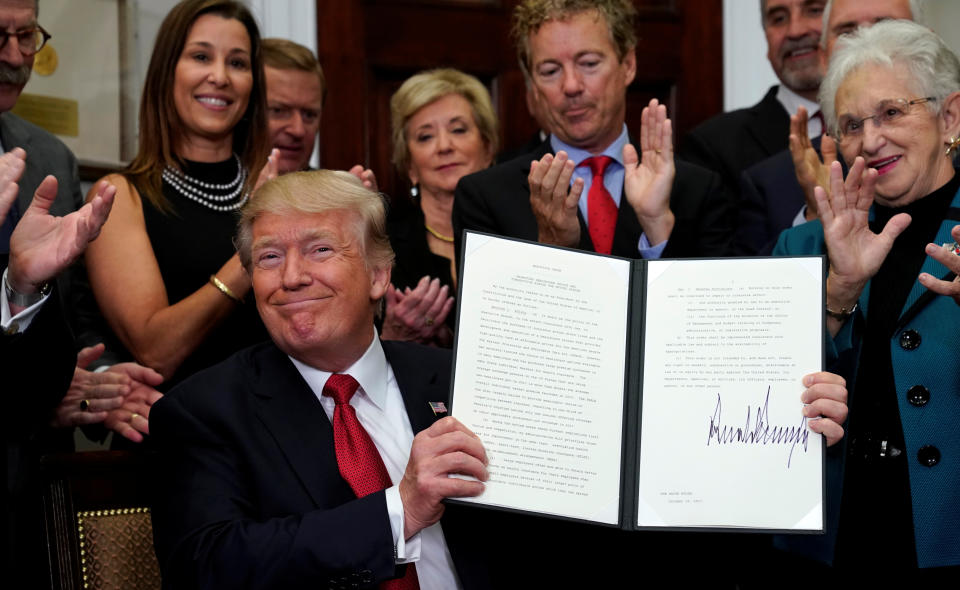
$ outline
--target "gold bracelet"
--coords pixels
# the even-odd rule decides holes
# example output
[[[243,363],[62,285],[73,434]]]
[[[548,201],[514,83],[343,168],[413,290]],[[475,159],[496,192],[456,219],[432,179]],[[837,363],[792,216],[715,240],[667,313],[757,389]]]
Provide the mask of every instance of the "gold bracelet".
[[[853,315],[858,308],[858,304],[856,301],[852,308],[848,309],[842,306],[839,311],[831,310],[828,304],[826,307],[826,315],[839,321],[843,322]]]
[[[228,286],[224,283],[215,275],[210,275],[210,283],[226,296],[235,302],[239,304],[243,303],[242,299],[236,296]]]

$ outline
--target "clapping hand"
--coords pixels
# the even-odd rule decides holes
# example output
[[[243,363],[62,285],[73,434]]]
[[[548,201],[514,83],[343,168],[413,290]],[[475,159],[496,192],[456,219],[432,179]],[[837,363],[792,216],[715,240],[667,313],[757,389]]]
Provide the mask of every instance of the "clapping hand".
[[[834,139],[824,133],[821,139],[821,146],[822,160],[813,147],[808,135],[808,114],[805,108],[801,106],[796,113],[790,117],[790,124],[789,147],[793,161],[798,182],[804,193],[807,208],[806,219],[811,220],[817,217],[817,206],[814,188],[818,186],[824,189],[829,197],[830,185],[830,169],[833,163],[837,161],[837,147]]]
[[[454,299],[449,293],[449,287],[445,285],[441,286],[439,280],[424,276],[413,289],[408,288],[402,291],[389,284],[386,296],[386,311],[384,319],[382,339],[389,340],[414,341],[426,344],[436,344],[442,346],[448,346],[452,340],[452,334],[445,321],[453,307]]]
[[[362,165],[358,164],[349,169],[349,173],[360,179],[363,185],[370,190],[374,192],[379,192],[376,178],[374,172],[370,169],[365,169]]]
[[[952,297],[956,303],[960,306],[960,258],[951,246],[946,247],[931,243],[926,246],[925,251],[927,255],[941,263],[958,277],[951,281],[945,281],[927,273],[920,273],[919,278],[920,283],[928,289],[938,294]],[[960,225],[952,227],[951,234],[955,244],[960,242]]]
[[[675,172],[671,121],[666,117],[666,107],[653,98],[641,114],[640,146],[642,158],[638,157],[636,149],[630,144],[624,145],[623,156],[625,170],[624,185],[624,194],[628,203],[632,206],[651,246],[668,240],[676,220],[670,208],[670,198]]]
[[[880,234],[873,233],[868,224],[869,211],[874,199],[877,171],[872,168],[867,168],[862,157],[857,157],[844,182],[839,162],[831,163],[830,177],[831,195],[821,187],[814,187],[819,215],[823,225],[830,266],[827,282],[827,307],[833,310],[852,309],[866,284],[877,272],[892,247],[894,241],[909,225],[911,218],[906,212],[895,215],[887,223]],[[840,325],[835,323],[829,326],[831,333],[835,335]]]
[[[96,238],[110,211],[116,191],[114,186],[106,182],[100,182],[94,197],[80,209],[63,217],[50,215],[49,210],[57,195],[58,182],[54,176],[47,176],[38,187],[31,203],[20,219],[10,239],[10,255],[7,279],[12,288],[23,294],[36,293],[42,284],[52,279],[70,265],[85,249],[88,243]],[[6,189],[0,189],[0,195],[9,188],[9,183]]]
[[[143,440],[139,432],[148,433],[147,422],[150,406],[163,395],[153,388],[163,381],[161,375],[151,369],[132,362],[116,364],[101,372],[86,371],[87,366],[101,356],[104,350],[103,344],[81,349],[78,354],[75,372],[67,393],[55,410],[51,427],[71,427],[105,422],[106,426],[135,442]]]
[[[570,181],[575,168],[575,163],[569,160],[565,151],[559,151],[556,155],[546,154],[541,160],[532,162],[528,179],[531,208],[536,219],[538,230],[538,242],[560,246],[573,247],[580,242],[580,222],[577,214],[578,202],[584,186],[583,180],[578,178],[570,186]]]
[[[26,155],[23,149],[19,148],[14,149],[0,156],[0,226],[5,220],[7,214],[18,195],[19,189],[17,182],[23,172],[25,165],[25,159]]]

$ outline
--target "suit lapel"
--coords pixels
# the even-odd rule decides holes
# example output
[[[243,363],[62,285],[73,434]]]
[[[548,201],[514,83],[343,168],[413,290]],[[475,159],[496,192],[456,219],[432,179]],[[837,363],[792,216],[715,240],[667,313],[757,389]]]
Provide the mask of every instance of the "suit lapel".
[[[750,109],[751,113],[755,119],[754,124],[747,126],[748,131],[768,155],[772,155],[781,151],[785,148],[785,137],[782,130],[789,127],[789,115],[777,98],[778,86],[773,86],[759,103]]]
[[[382,342],[384,353],[393,371],[403,398],[412,429],[415,434],[427,428],[446,414],[435,415],[428,402],[449,402],[450,377],[444,377],[444,373],[448,373],[449,367],[430,366],[424,364],[425,357],[417,354],[415,347],[386,341]]]
[[[354,496],[347,483],[339,479],[330,479],[329,474],[339,472],[333,441],[332,427],[319,401],[286,355],[273,345],[256,357],[256,375],[252,388],[261,421],[274,438],[296,474],[318,507],[326,505],[321,492],[330,490],[331,485],[342,487],[341,493],[350,498]]]

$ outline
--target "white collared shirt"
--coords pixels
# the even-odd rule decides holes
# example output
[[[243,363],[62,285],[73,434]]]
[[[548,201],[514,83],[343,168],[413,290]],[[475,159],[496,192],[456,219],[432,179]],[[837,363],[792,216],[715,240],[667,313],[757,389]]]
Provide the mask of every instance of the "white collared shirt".
[[[360,386],[350,401],[360,423],[367,432],[379,452],[394,485],[386,489],[386,501],[398,564],[416,562],[418,579],[422,590],[461,588],[439,522],[404,541],[403,507],[396,482],[401,480],[405,471],[413,441],[414,435],[394,373],[386,359],[377,333],[362,357],[343,372],[355,378]],[[322,395],[324,385],[331,374],[314,368],[290,357],[296,368],[319,400],[332,424],[335,401]]]
[[[820,111],[820,105],[816,101],[812,101],[796,93],[781,83],[778,88],[777,99],[785,109],[789,115],[793,116],[801,105],[806,109],[809,116],[807,125],[808,137],[812,139],[821,136],[823,132],[823,125],[819,117],[813,116]]]
[[[21,311],[15,315],[12,314],[9,302],[6,296],[6,290],[4,286],[6,280],[8,269],[5,269],[0,280],[0,327],[4,332],[17,333],[26,331],[29,326],[40,310],[49,298],[49,293],[45,295],[37,302]]]

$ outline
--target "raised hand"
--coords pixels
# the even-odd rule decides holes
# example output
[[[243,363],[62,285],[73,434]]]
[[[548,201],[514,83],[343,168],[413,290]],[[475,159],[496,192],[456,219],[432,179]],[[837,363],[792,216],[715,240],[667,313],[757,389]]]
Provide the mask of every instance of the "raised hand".
[[[953,281],[945,281],[927,273],[920,273],[919,282],[928,289],[938,294],[952,297],[956,303],[960,306],[960,257],[955,253],[953,248],[931,243],[925,247],[925,253],[945,266],[957,276]],[[957,225],[950,231],[955,243],[960,243],[960,225]]]
[[[666,107],[653,98],[641,114],[640,148],[642,157],[638,157],[636,149],[630,144],[624,145],[623,156],[625,170],[624,185],[624,196],[635,212],[650,244],[655,245],[667,240],[672,231],[675,219],[670,208],[670,197],[675,174],[671,121],[666,117]]]
[[[374,192],[379,192],[377,181],[375,175],[371,169],[365,169],[362,165],[358,164],[349,169],[349,173],[359,178],[365,187]]]
[[[844,182],[839,162],[832,162],[830,173],[831,196],[819,185],[815,190],[819,216],[823,225],[830,266],[827,282],[827,306],[832,310],[852,309],[866,283],[875,275],[892,247],[894,241],[910,223],[911,217],[905,213],[892,216],[880,234],[874,233],[868,226],[869,210],[873,202],[877,173],[875,169],[866,167],[863,158],[857,157]]]
[[[0,158],[0,225],[2,225],[12,205],[18,196],[19,188],[17,183],[25,167],[25,159],[26,155],[23,149],[19,148],[15,148],[9,152],[4,153]]]
[[[279,149],[273,148],[269,154],[267,162],[261,170],[258,176],[253,189],[255,191],[261,187],[266,182],[275,178],[279,175]]]
[[[830,184],[830,169],[833,163],[837,161],[837,149],[835,140],[824,133],[821,139],[821,146],[822,160],[813,147],[808,135],[808,114],[805,108],[801,106],[796,113],[790,117],[790,124],[789,147],[793,161],[798,182],[804,193],[807,208],[806,219],[811,220],[817,218],[817,204],[814,190],[817,185],[826,190],[829,198]]]
[[[114,186],[106,182],[101,182],[94,197],[79,210],[63,217],[56,217],[50,214],[49,210],[57,195],[57,179],[48,175],[37,188],[33,200],[15,228],[10,241],[10,256],[7,277],[11,287],[20,293],[28,294],[37,292],[40,286],[64,270],[84,251],[88,243],[96,238],[110,211],[116,191]]]
[[[580,242],[580,226],[577,212],[578,202],[584,186],[582,179],[576,179],[571,187],[570,182],[576,164],[569,160],[566,152],[560,151],[556,155],[546,154],[541,160],[532,162],[528,178],[531,207],[538,226],[538,242],[560,246],[573,247]]]
[[[452,335],[445,322],[446,318],[453,308],[454,298],[449,295],[449,287],[445,285],[441,287],[439,279],[431,280],[429,276],[424,276],[413,289],[399,290],[389,284],[386,296],[386,312],[384,317],[382,338],[386,340],[395,340],[414,341],[426,344],[448,345]]]

